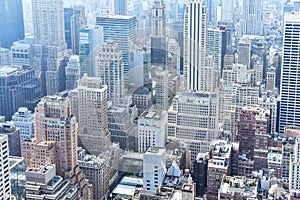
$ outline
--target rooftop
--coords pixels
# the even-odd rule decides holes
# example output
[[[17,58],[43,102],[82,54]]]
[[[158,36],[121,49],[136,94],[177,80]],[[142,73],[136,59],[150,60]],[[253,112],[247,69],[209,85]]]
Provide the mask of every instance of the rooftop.
[[[230,194],[233,196],[238,194],[243,196],[244,197],[256,197],[257,193],[257,189],[258,183],[255,178],[253,179],[248,179],[244,177],[238,176],[232,176],[234,177],[224,175],[222,183],[220,187],[220,193],[223,194]]]

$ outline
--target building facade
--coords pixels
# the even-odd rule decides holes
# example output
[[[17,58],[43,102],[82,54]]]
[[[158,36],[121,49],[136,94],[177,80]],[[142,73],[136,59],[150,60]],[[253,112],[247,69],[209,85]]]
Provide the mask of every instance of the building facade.
[[[102,151],[106,151],[110,144],[110,133],[108,127],[108,108],[107,89],[107,85],[102,85],[102,79],[94,77],[89,77],[85,74],[78,82],[78,115],[79,131],[78,135],[79,141],[79,145],[87,150],[90,154],[94,155],[98,155]]]
[[[11,120],[13,113],[17,112],[18,108],[24,106],[32,110],[33,110],[38,101],[41,96],[40,89],[40,81],[36,78],[35,74],[35,70],[31,67],[21,66],[0,66],[0,87],[2,91],[0,95],[0,115],[4,115],[7,120]],[[15,102],[13,103],[7,103],[9,102]]]
[[[14,126],[20,129],[20,138],[21,142],[25,140],[33,138],[35,136],[34,133],[34,115],[25,107],[20,107],[16,113],[12,116],[12,119]]]
[[[300,44],[300,40],[298,36],[298,32],[300,31],[300,13],[286,13],[284,20],[284,30],[283,47],[282,66],[281,79],[281,83],[280,87],[281,95],[279,127],[279,132],[284,134],[284,128],[287,126],[293,126],[300,127],[300,114],[296,111],[300,109],[300,102],[296,100],[299,96],[299,92],[300,83],[295,80],[300,76],[297,72],[300,66],[300,61],[297,54],[298,48],[297,44]]]
[[[23,39],[25,35],[24,27],[23,8],[22,0],[1,0],[0,3],[0,27],[5,27],[0,32],[0,47],[3,47],[9,49],[15,41]]]

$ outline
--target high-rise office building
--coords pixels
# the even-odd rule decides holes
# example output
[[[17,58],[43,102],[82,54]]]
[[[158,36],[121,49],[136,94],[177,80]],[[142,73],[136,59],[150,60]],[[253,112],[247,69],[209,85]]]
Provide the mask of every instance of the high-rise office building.
[[[124,71],[123,54],[121,50],[119,50],[119,45],[112,41],[108,41],[101,44],[97,53],[96,60],[96,66],[95,73],[96,77],[100,77],[103,85],[107,85],[107,94],[108,100],[112,102],[113,105],[119,105],[121,98],[125,95],[124,88]]]
[[[68,49],[72,49],[72,53],[77,55],[79,52],[79,29],[83,28],[87,26],[87,19],[85,15],[85,8],[81,5],[77,5],[70,8],[64,8],[64,22],[65,34],[65,38],[67,46]]]
[[[127,3],[128,5],[127,1],[129,0],[113,0],[113,7],[114,15],[127,15]]]
[[[34,117],[32,113],[25,107],[20,107],[18,110],[12,117],[13,124],[18,128],[20,129],[20,138],[21,142],[25,140],[33,138],[35,136],[34,133]]]
[[[160,65],[164,68],[165,68],[167,60],[167,54],[166,33],[166,6],[164,2],[164,0],[154,0],[153,3],[152,7],[151,34],[151,64],[154,65]]]
[[[174,139],[180,140],[186,142],[190,143],[191,157],[193,163],[196,157],[199,152],[208,152],[211,144],[218,136],[218,106],[219,102],[218,97],[215,93],[209,94],[205,93],[203,94],[195,92],[185,92],[176,96],[173,100],[172,105],[168,111],[168,137]]]
[[[165,111],[151,110],[150,111],[146,111],[139,117],[138,122],[138,150],[141,154],[147,151],[149,147],[153,147],[152,146],[164,148],[166,143],[167,127],[167,115]]]
[[[241,38],[238,43],[238,64],[241,64],[247,66],[248,68],[250,67],[251,57],[251,53],[252,43],[250,39],[246,38]]]
[[[168,70],[166,70],[158,69],[157,71],[156,69],[155,84],[155,95],[156,103],[155,105],[157,109],[166,110],[168,109],[169,105],[169,89],[170,91],[169,84],[169,74]]]
[[[162,148],[154,147],[149,147],[149,148],[143,155],[143,188],[149,190],[156,191],[156,189],[159,189],[163,182],[165,178],[166,172],[166,149]]]
[[[221,0],[221,21],[224,22],[233,22],[234,10],[234,1],[232,0]]]
[[[23,39],[25,35],[24,31],[24,27],[23,10],[22,0],[0,0],[0,27],[2,27],[0,31],[0,47],[3,47],[9,49],[15,41]]]
[[[104,37],[104,41],[111,40],[112,40],[119,45],[119,49],[124,52],[123,53],[124,70],[125,78],[125,83],[128,79],[128,73],[131,69],[130,70],[129,59],[129,55],[130,49],[134,48],[136,44],[137,37],[136,32],[136,25],[137,27],[136,17],[132,16],[125,16],[117,15],[115,16],[101,17],[97,17],[96,20],[96,24],[103,27]]]
[[[107,89],[107,85],[102,85],[102,79],[94,77],[89,77],[85,73],[82,78],[78,82],[78,114],[79,130],[78,137],[79,141],[79,146],[85,148],[89,153],[93,155],[97,155],[103,151],[106,151],[109,147],[111,143],[110,140],[110,133],[108,129],[108,108]]]
[[[31,110],[33,110],[38,101],[41,96],[40,91],[40,83],[39,79],[35,75],[35,71],[32,67],[20,66],[8,66],[0,66],[0,87],[2,91],[0,95],[0,115],[5,116],[6,120],[11,120],[12,115],[17,111],[19,107],[25,106]]]
[[[33,65],[41,74],[42,94],[53,95],[60,91],[60,81],[65,81],[60,79],[59,72],[63,67],[65,57],[67,53],[66,50],[64,22],[64,17],[63,0],[33,0],[32,3],[33,25],[34,35],[33,54]]]
[[[97,49],[99,45],[103,42],[104,37],[103,32],[103,27],[95,26],[89,26],[79,30],[79,51],[81,70],[81,76],[85,73],[86,73],[90,76],[95,76],[95,70],[96,66],[95,61],[95,57],[97,53]]]
[[[217,75],[221,76],[221,70],[223,65],[223,61],[226,51],[226,46],[227,46],[225,38],[225,30],[222,30],[221,27],[217,27],[219,28],[208,28],[208,40],[207,38],[208,44],[207,42],[208,53],[211,55],[213,55],[214,65],[215,69],[218,70],[219,74]]]
[[[196,183],[196,195],[199,196],[203,196],[205,191],[205,189],[207,186],[207,173],[209,157],[209,153],[199,153],[196,158],[196,159],[193,164],[194,164],[193,169],[193,179]]]
[[[136,128],[133,123],[130,115],[127,108],[123,107],[115,107],[113,106],[109,108],[108,113],[108,122],[109,130],[111,134],[111,141],[114,143],[119,143],[120,148],[124,150],[129,149],[134,149],[136,144],[136,132],[137,132]]]
[[[91,155],[86,155],[83,159],[78,161],[79,165],[86,177],[93,186],[93,199],[96,200],[100,200],[105,199],[109,191],[110,181],[110,174],[111,168],[110,161],[110,157],[106,155],[101,155],[97,156]]]
[[[66,177],[71,177],[76,173],[75,168],[78,163],[77,152],[77,133],[78,125],[75,117],[71,113],[71,104],[69,99],[57,96],[46,96],[39,102],[35,110],[35,132],[37,141],[56,141],[56,159],[55,163],[51,163],[56,165],[57,173],[61,176]]]
[[[299,96],[300,86],[300,82],[296,80],[300,77],[300,74],[296,72],[300,69],[300,61],[298,52],[300,43],[299,35],[300,29],[300,13],[286,13],[284,20],[284,32],[282,56],[282,61],[281,84],[280,88],[281,94],[280,112],[279,127],[279,132],[282,133],[284,132],[284,128],[288,126],[295,126],[300,127],[300,115],[299,111],[300,107],[300,102],[297,100]]]
[[[185,12],[184,23],[184,76],[186,83],[186,89],[193,91],[210,92],[214,91],[215,87],[215,69],[213,63],[212,57],[208,56],[207,47],[207,25],[207,8],[202,0],[198,0],[194,1],[190,0],[187,4]]]
[[[0,168],[2,178],[0,182],[1,182],[0,191],[0,195],[4,200],[8,200],[11,199],[11,186],[10,179],[9,154],[8,139],[7,135],[0,135],[0,152],[2,156],[2,158],[0,162],[1,163]]]
[[[66,80],[66,90],[71,90],[75,88],[77,88],[77,82],[80,78],[81,73],[80,72],[80,61],[79,56],[75,55],[72,55],[69,60],[69,61],[65,70]]]
[[[262,9],[262,0],[243,0],[243,4],[242,13],[240,21],[241,31],[241,36],[246,35],[262,35],[263,33],[263,28]]]
[[[25,165],[24,158],[11,156],[12,157],[9,157],[10,172],[11,192],[12,197],[16,199],[25,200],[26,198],[26,186]]]

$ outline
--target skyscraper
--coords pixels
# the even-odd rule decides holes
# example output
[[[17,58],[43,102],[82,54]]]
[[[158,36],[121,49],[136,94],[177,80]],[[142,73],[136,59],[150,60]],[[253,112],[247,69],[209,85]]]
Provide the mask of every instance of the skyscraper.
[[[299,68],[300,70],[300,56],[298,52],[300,49],[300,37],[299,39],[300,31],[300,13],[286,13],[284,20],[284,29],[282,65],[281,80],[281,87],[280,85],[281,96],[279,128],[279,133],[284,133],[284,128],[288,126],[295,126],[300,127],[300,112],[299,114],[300,106],[300,102],[298,99],[300,95],[300,82],[296,80],[300,78]]]
[[[103,151],[106,151],[110,145],[110,133],[108,129],[108,113],[107,86],[102,84],[101,78],[92,77],[88,77],[85,73],[78,83],[78,112],[79,132],[78,136],[79,140],[79,145],[87,150],[90,154],[97,155]]]
[[[56,152],[55,163],[51,163],[56,165],[57,173],[61,176],[66,178],[75,175],[75,168],[78,163],[77,152],[77,133],[78,125],[75,117],[71,113],[71,104],[69,98],[64,98],[57,96],[46,96],[39,102],[35,110],[35,131],[37,141],[56,141]]]
[[[1,26],[0,33],[0,47],[3,47],[9,49],[15,41],[23,39],[25,35],[24,34],[24,28],[23,9],[22,0],[0,0],[0,28]]]
[[[249,39],[245,37],[246,38],[241,38],[238,43],[238,64],[241,64],[247,66],[249,68],[250,68],[251,56],[252,41]]]
[[[103,27],[97,26],[89,26],[79,30],[79,51],[81,70],[81,76],[85,73],[86,73],[90,76],[95,76],[95,67],[96,69],[95,62],[95,57],[97,53],[98,44],[99,46],[103,41],[104,37],[103,32]]]
[[[115,15],[117,16],[101,17],[97,17],[96,20],[96,24],[103,27],[104,37],[104,41],[112,40],[119,45],[119,49],[123,51],[124,72],[125,76],[125,83],[127,82],[128,78],[128,73],[130,69],[129,62],[129,53],[131,48],[135,47],[137,41],[135,40],[137,39],[136,30],[137,23],[136,22],[136,17],[132,16],[125,16]]]
[[[240,20],[241,30],[241,36],[244,35],[262,35],[263,33],[263,28],[262,9],[262,0],[243,0],[243,2],[242,15]]]
[[[204,92],[209,92],[214,91],[215,85],[215,71],[212,58],[211,56],[208,56],[207,49],[207,8],[203,1],[204,0],[196,0],[194,1],[190,0],[187,5],[185,12],[184,25],[184,76],[186,83],[186,90],[194,90]]]
[[[123,53],[119,49],[119,45],[112,41],[108,41],[101,44],[97,53],[96,60],[96,66],[95,73],[96,77],[100,77],[103,85],[107,85],[107,89],[108,100],[112,102],[115,105],[119,104],[121,99],[124,95],[124,72]]]
[[[31,110],[33,110],[38,101],[41,96],[40,91],[40,81],[36,78],[35,74],[35,70],[31,67],[19,66],[0,66],[0,86],[1,90],[0,99],[0,115],[4,115],[6,118],[6,120],[11,120],[12,115],[18,110],[18,108],[23,106],[27,107]]]
[[[68,49],[72,49],[73,54],[78,54],[79,52],[79,29],[87,26],[87,19],[85,16],[85,8],[81,5],[77,5],[79,6],[74,6],[70,8],[64,8],[65,37]]]
[[[163,66],[164,69],[166,65],[167,54],[166,35],[166,6],[164,2],[164,0],[154,0],[153,2],[152,9],[151,38],[151,64],[154,65],[159,65]]]
[[[127,13],[127,0],[114,0],[113,3],[114,16],[115,15],[126,15]]]
[[[221,5],[221,21],[224,22],[233,22],[234,5],[234,1],[232,0],[221,0],[222,4]]]
[[[33,55],[33,65],[36,69],[38,74],[41,73],[42,89],[43,94],[53,95],[60,90],[60,81],[59,72],[63,66],[63,61],[66,54],[65,32],[64,25],[64,17],[63,0],[32,0],[33,26],[34,34]]]

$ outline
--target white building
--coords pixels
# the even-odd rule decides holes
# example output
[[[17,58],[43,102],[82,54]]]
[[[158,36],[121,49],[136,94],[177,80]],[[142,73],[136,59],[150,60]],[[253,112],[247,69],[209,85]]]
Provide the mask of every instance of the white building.
[[[20,140],[22,141],[33,138],[35,136],[34,133],[34,115],[25,107],[20,107],[16,113],[12,116],[12,120],[15,126],[16,127],[20,129]]]
[[[0,183],[0,195],[1,199],[8,200],[10,200],[11,194],[10,174],[9,159],[9,153],[8,140],[8,136],[6,135],[0,135],[0,157],[2,158],[0,162],[0,178],[1,176]]]
[[[123,54],[121,50],[119,50],[119,45],[112,41],[108,41],[101,44],[99,48],[98,53],[96,57],[96,77],[100,77],[103,85],[107,85],[107,90],[108,100],[112,102],[115,105],[119,104],[121,99],[124,95],[124,71]]]
[[[184,18],[184,62],[183,73],[185,80],[185,86],[186,90],[191,91],[211,92],[215,90],[215,70],[212,57],[208,55],[207,50],[207,25],[208,17],[207,8],[203,0],[190,0],[186,5],[185,13]]]
[[[155,190],[159,189],[163,182],[165,178],[166,170],[166,149],[162,148],[154,147],[150,147],[143,155],[143,188],[147,190],[157,191]]]
[[[300,77],[300,73],[298,73],[300,66],[299,52],[300,50],[300,40],[299,36],[300,26],[300,13],[286,13],[284,20],[284,33],[282,55],[281,84],[280,88],[281,94],[280,117],[279,124],[279,132],[283,134],[285,126],[295,126],[300,127],[300,117],[299,113],[300,107],[299,95],[300,87],[300,81],[298,81]]]
[[[152,146],[164,148],[166,143],[167,117],[167,116],[166,112],[162,111],[154,110],[149,110],[151,111],[146,111],[139,117],[138,122],[138,150],[140,153],[144,153],[148,148]]]
[[[173,99],[172,105],[168,111],[168,138],[180,140],[191,144],[191,154],[192,162],[196,159],[196,155],[200,152],[205,152],[209,151],[209,147],[212,141],[216,139],[219,135],[218,128],[218,106],[219,100],[218,95],[214,93],[208,94],[195,93],[190,92],[186,92],[178,95]]]
[[[24,38],[26,39],[14,42],[13,41],[13,46],[11,46],[11,52],[12,64],[15,65],[24,65],[31,66],[32,59],[32,53],[31,44],[33,43],[33,39],[31,38]]]

